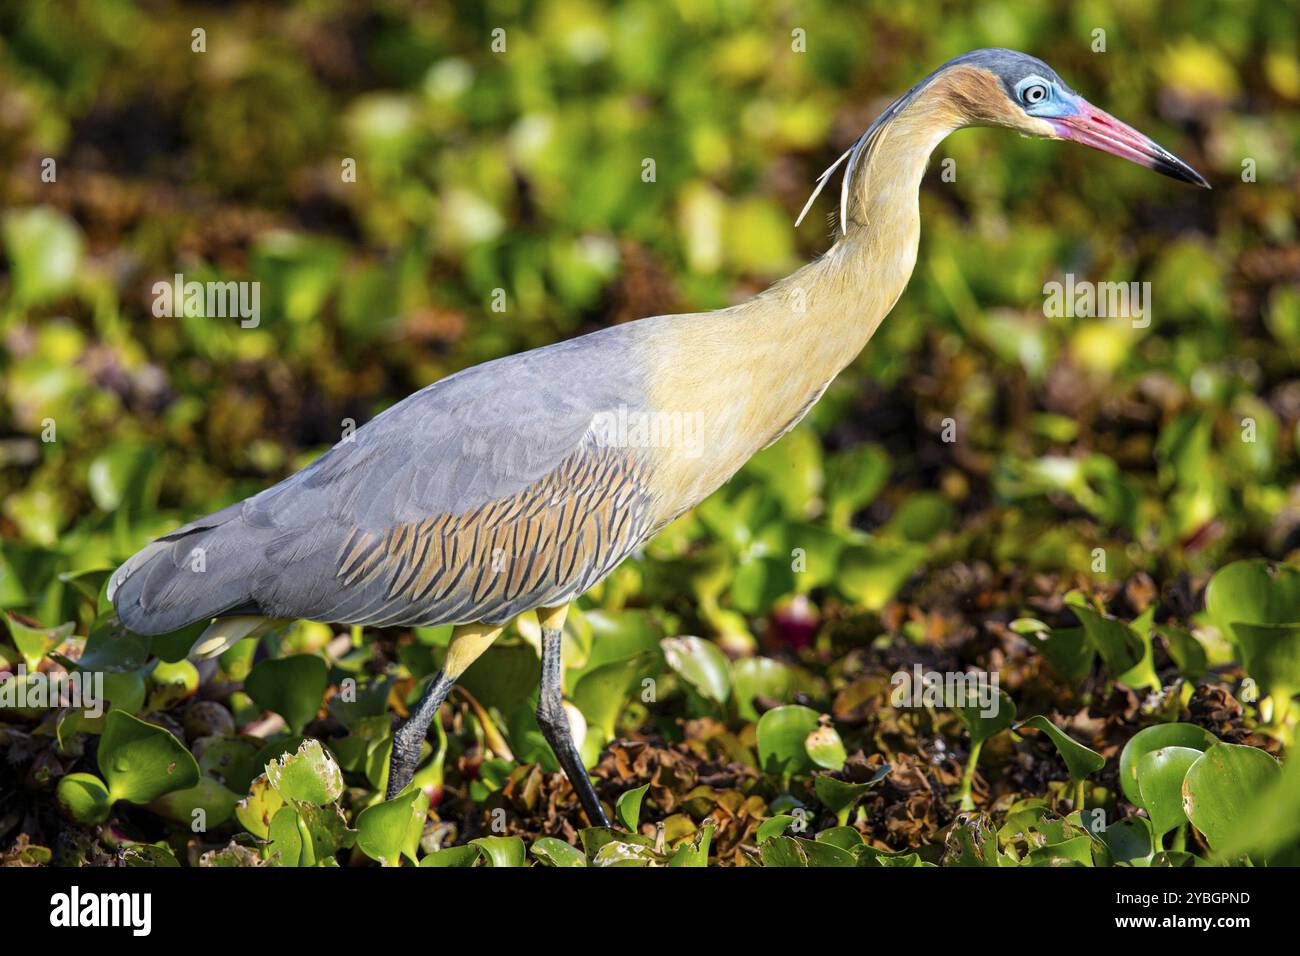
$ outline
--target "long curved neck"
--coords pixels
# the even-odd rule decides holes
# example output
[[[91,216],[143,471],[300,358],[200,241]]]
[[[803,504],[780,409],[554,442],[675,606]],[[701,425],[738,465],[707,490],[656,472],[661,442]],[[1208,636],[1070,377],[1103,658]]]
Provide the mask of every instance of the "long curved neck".
[[[919,236],[919,186],[932,150],[950,132],[966,123],[947,103],[949,92],[941,77],[926,87],[913,92],[889,120],[878,127],[852,174],[847,232],[826,254],[744,304],[705,315],[672,316],[652,333],[653,343],[647,350],[653,407],[702,413],[710,454],[695,462],[677,461],[664,471],[666,511],[692,506],[730,477],[747,459],[800,420],[835,377],[860,353],[904,290],[916,262]]]

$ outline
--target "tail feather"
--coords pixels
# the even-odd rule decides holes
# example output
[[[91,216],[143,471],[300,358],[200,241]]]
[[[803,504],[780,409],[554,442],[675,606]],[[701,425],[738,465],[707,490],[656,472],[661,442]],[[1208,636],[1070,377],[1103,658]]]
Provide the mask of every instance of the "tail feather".
[[[258,572],[256,532],[241,519],[241,506],[237,504],[159,538],[128,559],[111,577],[106,595],[117,611],[119,619],[131,631],[146,635],[169,633],[187,625],[235,611],[257,612],[251,594]]]

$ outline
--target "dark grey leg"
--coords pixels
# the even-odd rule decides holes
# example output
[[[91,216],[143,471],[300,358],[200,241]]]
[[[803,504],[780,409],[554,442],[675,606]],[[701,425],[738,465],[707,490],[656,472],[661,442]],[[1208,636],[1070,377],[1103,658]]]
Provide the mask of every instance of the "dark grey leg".
[[[410,782],[416,769],[422,744],[436,713],[454,684],[454,679],[446,676],[441,669],[431,681],[417,705],[408,718],[395,733],[390,761],[386,799],[394,799]]]
[[[590,823],[595,826],[609,827],[610,823],[599,801],[573,740],[567,717],[562,706],[562,670],[561,659],[562,629],[542,627],[542,670],[540,694],[537,711],[537,719],[544,736],[577,794]]]

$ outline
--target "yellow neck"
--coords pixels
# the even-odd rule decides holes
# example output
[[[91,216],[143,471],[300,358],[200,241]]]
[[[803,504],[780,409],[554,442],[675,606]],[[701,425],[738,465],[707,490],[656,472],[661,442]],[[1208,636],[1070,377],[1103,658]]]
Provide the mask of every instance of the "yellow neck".
[[[702,415],[707,454],[690,460],[670,450],[662,458],[662,489],[669,513],[692,506],[730,477],[753,454],[798,422],[830,383],[863,349],[905,288],[915,263],[919,236],[918,188],[931,152],[941,139],[964,122],[945,103],[945,89],[924,90],[876,136],[870,151],[861,158],[852,183],[847,233],[826,255],[804,267],[745,304],[706,315],[675,316],[658,328],[651,365],[652,401],[656,409]]]

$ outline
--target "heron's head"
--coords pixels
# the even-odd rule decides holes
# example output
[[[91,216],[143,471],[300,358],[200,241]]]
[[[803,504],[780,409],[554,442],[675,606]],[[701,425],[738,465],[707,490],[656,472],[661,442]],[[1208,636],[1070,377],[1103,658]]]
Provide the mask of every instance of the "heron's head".
[[[1004,126],[1028,136],[1073,141],[1110,153],[1179,180],[1210,188],[1208,183],[1197,171],[1145,135],[1098,108],[1073,91],[1045,62],[1026,54],[1006,49],[986,49],[972,52],[947,63],[932,76],[935,80],[951,72],[969,77],[983,76],[984,82],[953,83],[951,88],[961,91],[962,107],[973,124]]]

